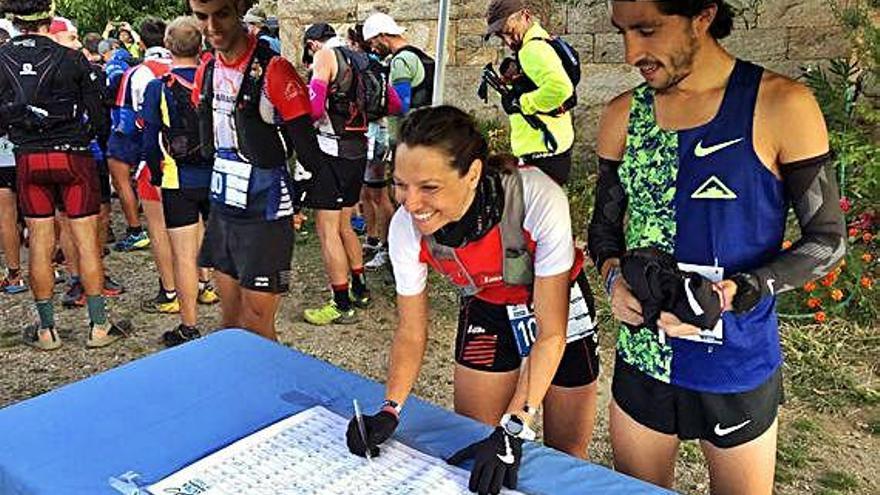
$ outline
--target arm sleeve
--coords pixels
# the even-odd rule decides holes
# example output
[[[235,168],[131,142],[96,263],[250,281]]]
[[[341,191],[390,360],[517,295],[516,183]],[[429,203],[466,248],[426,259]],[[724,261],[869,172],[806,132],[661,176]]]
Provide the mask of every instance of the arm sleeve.
[[[519,54],[520,62],[522,70],[537,87],[536,90],[523,94],[520,98],[520,105],[524,114],[528,115],[540,112],[549,112],[561,107],[567,99],[571,97],[574,91],[573,86],[558,55],[549,43],[536,39],[524,44]]]
[[[328,82],[317,79],[312,79],[309,84],[311,109],[311,117],[313,121],[317,121],[323,116],[325,112],[328,93]]]
[[[393,84],[393,88],[397,95],[400,103],[400,114],[404,115],[410,111],[412,91],[411,83],[410,80],[402,80]]]
[[[163,86],[161,80],[153,80],[147,85],[144,95],[144,100],[141,112],[144,120],[143,142],[142,146],[144,158],[148,166],[153,177],[159,177],[161,173],[161,169],[160,165],[162,158],[161,148],[159,144],[160,134],[163,124],[161,112],[161,103]]]
[[[599,157],[599,161],[595,200],[592,217],[588,226],[588,247],[589,253],[599,271],[608,259],[622,256],[626,249],[624,231],[624,218],[627,207],[628,201],[618,173],[621,162]]]
[[[820,156],[780,166],[787,198],[792,205],[802,233],[801,238],[789,249],[784,251],[764,265],[748,272],[757,279],[761,295],[772,295],[791,290],[828,273],[846,254],[846,237],[844,217],[839,205],[839,193],[830,153]]]

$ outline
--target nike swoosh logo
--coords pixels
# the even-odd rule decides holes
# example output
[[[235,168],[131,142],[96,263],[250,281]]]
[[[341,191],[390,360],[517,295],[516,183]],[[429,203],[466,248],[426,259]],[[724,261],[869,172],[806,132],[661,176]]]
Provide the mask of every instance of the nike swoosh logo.
[[[726,428],[721,427],[720,423],[716,423],[714,430],[714,432],[717,436],[722,437],[734,432],[744,427],[752,421],[749,419],[737,425]]]
[[[708,156],[716,152],[740,142],[745,138],[739,138],[734,140],[728,141],[707,147],[703,147],[702,140],[698,142],[694,150],[695,156],[700,158]]]
[[[515,462],[515,458],[513,454],[510,445],[509,440],[505,435],[504,439],[505,443],[505,454],[503,455],[496,453],[497,457],[504,463],[510,465]]]

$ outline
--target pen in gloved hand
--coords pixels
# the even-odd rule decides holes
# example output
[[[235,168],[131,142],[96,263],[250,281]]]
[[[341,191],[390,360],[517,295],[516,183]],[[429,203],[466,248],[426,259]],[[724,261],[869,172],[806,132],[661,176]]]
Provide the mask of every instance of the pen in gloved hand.
[[[369,443],[368,442],[366,430],[362,414],[358,403],[356,399],[353,399],[353,404],[354,408],[355,418],[360,435],[366,447],[365,455],[368,461],[372,462]]]

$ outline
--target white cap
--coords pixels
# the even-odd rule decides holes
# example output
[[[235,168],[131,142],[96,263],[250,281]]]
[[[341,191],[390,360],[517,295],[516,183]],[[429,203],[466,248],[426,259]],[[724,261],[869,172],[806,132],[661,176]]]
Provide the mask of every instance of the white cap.
[[[392,17],[384,13],[374,13],[365,20],[363,27],[363,35],[365,42],[381,34],[394,35],[402,35],[406,29],[398,25]]]

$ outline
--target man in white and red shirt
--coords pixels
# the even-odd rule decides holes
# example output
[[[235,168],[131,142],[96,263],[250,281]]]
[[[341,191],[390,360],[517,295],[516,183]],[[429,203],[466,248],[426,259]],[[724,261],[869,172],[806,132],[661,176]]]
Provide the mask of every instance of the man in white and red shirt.
[[[216,51],[216,57],[202,64],[197,72],[194,96],[199,106],[203,151],[213,156],[214,163],[211,184],[212,210],[201,252],[199,266],[214,268],[217,286],[221,294],[224,326],[245,328],[271,339],[276,339],[274,321],[281,293],[288,291],[294,232],[292,221],[296,196],[288,167],[291,150],[295,150],[300,163],[312,171],[322,157],[311,122],[308,88],[289,62],[275,53],[268,44],[247,33],[240,20],[252,2],[247,0],[188,0],[205,36]]]

